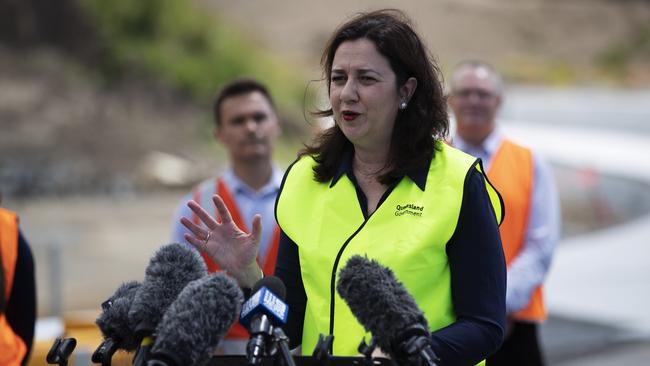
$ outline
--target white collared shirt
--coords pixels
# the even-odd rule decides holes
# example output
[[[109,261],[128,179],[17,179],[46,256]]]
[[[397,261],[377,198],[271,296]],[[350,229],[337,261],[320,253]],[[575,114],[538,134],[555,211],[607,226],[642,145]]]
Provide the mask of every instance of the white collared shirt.
[[[492,158],[500,146],[503,140],[503,136],[498,129],[496,130],[486,138],[480,146],[477,146],[469,143],[457,135],[452,138],[453,146],[469,154],[481,159],[485,170],[488,171],[492,160]]]
[[[508,268],[507,279],[506,309],[508,313],[516,312],[527,306],[534,291],[545,279],[550,266],[554,249],[559,237],[561,228],[559,201],[554,177],[548,164],[537,153],[533,151],[533,189],[528,226],[524,243],[516,258],[512,260]],[[493,157],[499,148],[504,138],[500,130],[495,129],[483,142],[480,146],[471,145],[457,135],[453,137],[452,142],[453,146],[482,160],[485,171],[489,173]],[[505,213],[509,214],[506,206]]]

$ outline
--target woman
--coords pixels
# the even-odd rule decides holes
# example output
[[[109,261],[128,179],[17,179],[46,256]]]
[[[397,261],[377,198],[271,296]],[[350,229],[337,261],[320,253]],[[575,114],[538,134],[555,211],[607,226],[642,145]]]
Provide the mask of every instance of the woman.
[[[313,349],[319,333],[334,334],[333,354],[353,355],[364,332],[340,297],[334,291],[338,271],[353,254],[363,254],[391,268],[423,309],[429,323],[433,348],[443,365],[476,364],[497,349],[502,340],[505,318],[505,266],[498,232],[501,210],[498,196],[482,174],[478,160],[441,143],[449,128],[438,67],[432,62],[422,42],[401,11],[383,10],[360,15],[342,25],[333,35],[323,53],[322,64],[327,78],[331,109],[319,114],[333,117],[335,125],[322,133],[287,171],[276,205],[276,217],[282,230],[276,273],[286,284],[291,315],[286,330],[290,338],[308,354]],[[249,287],[262,276],[254,257],[259,242],[260,218],[255,216],[251,233],[245,233],[235,227],[221,199],[215,195],[214,201],[221,219],[220,224],[193,201],[188,204],[208,227],[202,228],[183,218],[182,222],[193,233],[185,238],[200,250],[205,251],[245,287]]]

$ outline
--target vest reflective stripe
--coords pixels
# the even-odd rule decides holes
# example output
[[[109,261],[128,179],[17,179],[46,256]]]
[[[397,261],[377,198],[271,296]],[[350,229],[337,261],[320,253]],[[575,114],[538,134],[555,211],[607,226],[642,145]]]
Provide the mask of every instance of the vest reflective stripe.
[[[2,270],[4,271],[5,289],[5,299],[9,301],[13,284],[17,257],[18,241],[18,231],[17,216],[12,212],[8,210],[0,208],[0,248],[2,260]],[[26,353],[26,346],[21,338],[13,332],[3,312],[0,316],[0,365],[5,366],[19,366]]]
[[[502,195],[508,214],[500,228],[503,247],[507,266],[519,254],[525,242],[530,214],[534,177],[534,166],[531,150],[504,139],[499,148],[492,159],[492,163],[488,173],[489,178]],[[546,317],[546,311],[543,300],[542,285],[534,290],[529,303],[525,308],[512,316],[517,319],[531,321],[543,321]]]
[[[306,155],[293,164],[286,174],[276,207],[277,220],[284,232],[298,245],[302,278],[308,300],[303,327],[302,351],[310,354],[320,334],[334,334],[334,355],[357,355],[356,348],[365,332],[334,289],[339,269],[344,266],[348,258],[355,254],[363,254],[391,268],[397,277],[414,297],[428,319],[431,330],[439,329],[455,321],[451,293],[449,265],[445,250],[447,243],[455,231],[462,201],[464,182],[469,171],[476,163],[476,159],[444,144],[439,144],[440,149],[431,163],[424,192],[407,177],[402,179],[382,204],[368,219],[364,219],[353,184],[345,175],[334,185],[316,182],[313,178],[314,159]],[[502,217],[499,199],[492,201],[498,218]]]
[[[225,183],[222,179],[217,178],[208,185],[204,184],[199,185],[193,192],[193,199],[203,207],[213,207],[212,196],[216,193],[220,195],[229,211],[235,224],[243,231],[248,231],[247,227],[240,213],[240,211],[230,191]],[[271,241],[265,257],[258,256],[257,261],[266,276],[273,275],[275,268],[279,243],[280,230],[277,224],[270,239]],[[225,338],[230,340],[237,339],[248,339],[249,335],[246,329],[237,322],[230,329]],[[202,252],[203,257],[210,273],[218,271],[219,267],[207,254]],[[193,213],[192,220],[196,225],[202,225],[197,215]],[[217,218],[216,206],[214,214]]]

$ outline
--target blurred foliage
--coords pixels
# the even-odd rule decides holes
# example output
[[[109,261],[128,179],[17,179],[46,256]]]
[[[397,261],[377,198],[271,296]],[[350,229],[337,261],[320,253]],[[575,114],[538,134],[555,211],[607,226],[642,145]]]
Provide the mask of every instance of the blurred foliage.
[[[107,44],[109,56],[103,69],[110,74],[118,73],[124,65],[134,65],[173,86],[189,92],[200,100],[209,101],[222,83],[236,77],[255,77],[269,86],[280,109],[292,115],[301,115],[305,78],[289,66],[276,58],[212,12],[206,13],[189,2],[182,0],[79,0],[94,21]]]
[[[650,63],[650,25],[646,25],[638,28],[625,38],[607,47],[601,54],[596,57],[596,64],[606,73],[617,78],[625,78],[630,71],[630,65],[637,63]]]
[[[563,86],[572,85],[578,82],[582,76],[575,66],[565,60],[558,59],[552,60],[541,60],[532,58],[517,56],[519,57],[512,57],[502,63],[500,70],[503,74],[506,80],[514,83],[529,84],[541,83],[554,86]]]

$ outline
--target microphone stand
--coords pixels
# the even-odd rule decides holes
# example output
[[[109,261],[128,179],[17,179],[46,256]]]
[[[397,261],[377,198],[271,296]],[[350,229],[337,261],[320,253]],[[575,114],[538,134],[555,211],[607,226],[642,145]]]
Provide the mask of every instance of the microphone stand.
[[[374,365],[372,354],[374,351],[376,347],[376,342],[374,337],[371,337],[370,345],[366,343],[365,338],[363,338],[358,346],[357,350],[362,354],[364,355],[364,365],[366,366],[370,366]]]
[[[151,348],[155,340],[155,333],[156,325],[152,324],[150,320],[142,320],[135,328],[135,333],[136,337],[140,340],[140,344],[136,350],[135,354],[132,360],[132,366],[144,366],[151,357]]]
[[[424,366],[437,366],[437,362],[438,358],[431,348],[428,338],[421,336],[417,336],[419,337],[414,337],[407,341],[405,345],[405,352],[411,356],[411,357],[418,356]]]
[[[280,327],[273,327],[273,342],[279,346],[280,353],[285,366],[296,366],[295,362],[290,352],[289,345],[289,339]]]
[[[151,336],[145,336],[142,340],[140,345],[137,349],[132,361],[132,365],[137,366],[144,366],[151,357],[151,348],[154,342],[154,338]]]
[[[412,364],[428,366],[436,366],[439,359],[431,347],[428,331],[420,324],[416,324],[407,328],[398,339],[396,343],[398,346],[395,348],[399,354],[409,360]]]
[[[269,339],[268,337],[273,335],[273,327],[269,319],[266,315],[262,315],[260,318],[254,318],[251,322],[251,332],[246,351],[248,365],[256,365],[260,364],[265,352],[266,344]]]
[[[111,366],[112,357],[118,348],[118,343],[110,339],[105,339],[97,348],[92,355],[91,360],[94,363],[100,364],[103,366]]]
[[[69,358],[76,346],[77,342],[75,338],[56,338],[51,348],[46,356],[46,362],[49,364],[57,364],[60,366],[67,366]]]
[[[334,336],[330,335],[325,336],[321,333],[318,340],[313,352],[312,357],[315,359],[319,360],[321,365],[328,365],[331,358],[330,350],[332,349]],[[361,341],[365,344],[365,340]]]

